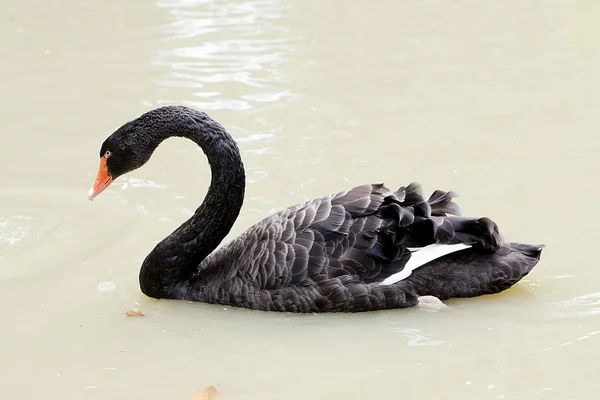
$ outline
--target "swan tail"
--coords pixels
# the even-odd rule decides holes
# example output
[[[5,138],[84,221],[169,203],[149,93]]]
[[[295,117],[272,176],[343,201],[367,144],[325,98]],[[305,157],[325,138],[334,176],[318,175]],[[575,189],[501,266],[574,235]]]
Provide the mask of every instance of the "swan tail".
[[[461,296],[471,290],[475,293],[486,291],[494,292],[511,286],[527,274],[537,263],[543,246],[512,243],[508,244],[503,241],[496,223],[488,217],[462,217],[462,209],[452,201],[458,195],[451,191],[436,190],[426,199],[422,194],[420,185],[412,183],[385,198],[379,212],[385,222],[384,229],[379,231],[378,244],[384,244],[382,253],[397,257],[387,257],[387,265],[377,272],[377,276],[367,276],[366,282],[389,286],[408,279],[417,271],[425,270],[418,275],[426,277],[428,272],[432,278],[428,280],[432,286],[441,284],[437,276],[456,286],[449,289],[449,294],[457,293]],[[373,246],[366,252],[369,256],[380,246]],[[421,295],[437,295],[434,293],[417,293]],[[435,266],[440,267],[441,271],[436,270]]]
[[[392,232],[396,243],[401,240],[406,247],[421,247],[431,244],[466,244],[494,251],[498,249],[502,240],[497,224],[488,217],[463,217],[461,207],[452,200],[459,196],[453,191],[436,190],[427,199],[423,196],[421,185],[414,182],[405,187],[401,187],[395,192],[385,198],[379,210],[379,215],[388,221],[386,228],[388,232]]]
[[[465,251],[454,252],[442,257],[435,259],[415,270],[404,282],[410,285],[419,296],[433,295],[441,300],[452,298],[466,298],[501,292],[511,287],[529,274],[539,262],[544,245],[537,245],[508,242],[503,242],[495,252],[491,252],[475,247]]]
[[[461,217],[449,216],[443,218],[436,232],[436,238],[440,243],[455,244],[460,243],[467,244],[484,249],[492,251],[498,250],[502,242],[502,238],[497,225],[494,221],[487,217]]]
[[[438,306],[443,307],[441,301],[454,298],[466,298],[498,293],[507,290],[529,274],[539,261],[544,245],[535,245],[516,243],[502,243],[497,251],[493,252],[473,246],[463,251],[454,251],[433,260],[416,269],[407,278],[390,285],[357,283],[345,285],[336,284],[327,279],[321,283],[324,296],[320,298],[319,308],[324,309],[350,310],[356,312],[380,309],[402,308],[419,306],[433,298]],[[341,276],[335,279],[353,279],[348,276]]]

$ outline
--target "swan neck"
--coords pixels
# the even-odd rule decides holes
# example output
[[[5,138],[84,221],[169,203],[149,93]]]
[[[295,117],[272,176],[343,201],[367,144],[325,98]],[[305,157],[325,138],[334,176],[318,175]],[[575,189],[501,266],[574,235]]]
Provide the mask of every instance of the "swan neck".
[[[197,143],[207,157],[211,172],[211,180],[209,188],[203,201],[192,216],[168,236],[161,241],[145,259],[140,275],[140,282],[143,291],[153,297],[173,297],[165,293],[185,285],[193,275],[197,274],[200,263],[216,248],[230,231],[238,216],[243,203],[245,188],[245,177],[244,168],[237,145],[228,132],[219,124],[203,113],[195,112],[174,126],[164,130],[169,134],[157,140],[161,141],[170,136],[179,136],[187,138]]]

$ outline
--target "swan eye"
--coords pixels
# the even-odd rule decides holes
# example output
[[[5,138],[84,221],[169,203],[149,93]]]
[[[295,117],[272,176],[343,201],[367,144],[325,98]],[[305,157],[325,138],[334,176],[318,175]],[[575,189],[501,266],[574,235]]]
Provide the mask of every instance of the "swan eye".
[[[106,150],[105,154],[104,155],[105,159],[106,158],[110,157],[112,153],[111,152],[110,150]]]

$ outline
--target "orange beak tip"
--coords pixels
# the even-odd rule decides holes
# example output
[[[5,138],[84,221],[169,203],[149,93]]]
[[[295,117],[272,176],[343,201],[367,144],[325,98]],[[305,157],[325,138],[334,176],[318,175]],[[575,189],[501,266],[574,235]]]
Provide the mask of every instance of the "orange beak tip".
[[[104,190],[112,183],[112,177],[109,175],[106,164],[106,157],[101,157],[98,172],[96,178],[92,187],[88,192],[88,199],[91,201]]]

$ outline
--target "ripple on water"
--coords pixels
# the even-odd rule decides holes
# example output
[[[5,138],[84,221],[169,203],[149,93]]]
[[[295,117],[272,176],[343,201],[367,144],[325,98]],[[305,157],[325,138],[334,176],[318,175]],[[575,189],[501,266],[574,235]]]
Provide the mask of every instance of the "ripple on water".
[[[46,268],[59,267],[74,264],[75,255],[81,254],[92,255],[95,246],[101,247],[103,252],[110,244],[93,235],[102,233],[88,227],[100,224],[107,212],[98,204],[90,213],[86,207],[89,203],[85,195],[85,190],[80,191],[64,189],[6,189],[0,191],[0,281],[39,272]],[[78,241],[82,233],[87,234],[91,235],[83,242]]]
[[[600,291],[579,296],[560,303],[561,308],[569,311],[557,314],[560,317],[571,317],[575,316],[579,317],[594,316],[600,314]]]
[[[12,215],[0,215],[0,250],[4,245],[13,246],[18,246],[25,240],[31,240],[38,243],[52,229],[55,222],[51,221],[49,224],[41,221],[33,215],[22,214]],[[22,210],[26,213],[31,210]]]
[[[287,6],[276,0],[249,0],[240,2],[195,0],[160,0],[157,5],[168,10],[172,20],[164,29],[166,39],[154,60],[155,65],[164,66],[167,72],[158,82],[164,89],[181,87],[194,88],[198,100],[190,103],[202,109],[221,109],[244,110],[253,108],[253,103],[278,102],[293,95],[289,90],[276,89],[271,83],[280,82],[285,71],[281,66],[287,54],[293,50],[287,33],[289,29],[278,23]],[[228,88],[227,94],[222,93],[223,88]]]
[[[33,252],[52,252],[52,243],[64,238],[68,231],[68,220],[53,206],[51,201],[38,197],[40,193],[30,196],[3,192],[0,201],[0,266],[0,278],[17,276],[28,270],[28,260]]]

